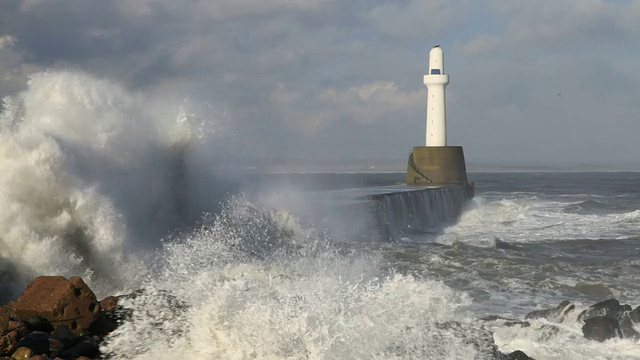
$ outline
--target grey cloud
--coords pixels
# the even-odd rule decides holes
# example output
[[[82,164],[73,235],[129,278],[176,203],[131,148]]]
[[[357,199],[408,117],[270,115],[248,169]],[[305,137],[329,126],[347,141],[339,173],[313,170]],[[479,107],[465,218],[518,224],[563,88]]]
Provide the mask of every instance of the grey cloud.
[[[15,37],[7,35],[3,35],[5,36],[0,36],[0,49],[7,47],[13,46],[15,43]]]
[[[377,31],[383,34],[391,36],[396,40],[400,39],[405,41],[416,38],[423,37],[427,34],[431,36],[439,36],[459,24],[464,17],[465,9],[468,1],[462,0],[449,1],[445,0],[424,1],[420,0],[389,2],[373,8],[367,13],[367,19]]]
[[[37,6],[23,7],[17,10],[7,23],[14,36],[19,40],[17,48],[23,52],[27,58],[35,62],[44,63],[52,63],[59,59],[70,60],[81,60],[92,57],[113,56],[110,54],[126,52],[134,45],[126,43],[135,38],[139,38],[141,34],[135,32],[131,38],[118,33],[121,26],[119,15],[113,2],[89,0],[87,1],[50,1],[40,2]]]
[[[248,153],[266,157],[313,158],[398,158],[401,168],[408,149],[423,142],[425,88],[422,82],[430,46],[441,42],[446,53],[447,68],[452,80],[448,88],[448,133],[452,144],[465,144],[469,161],[555,161],[561,152],[566,159],[602,161],[639,151],[629,135],[639,131],[630,118],[637,118],[640,76],[635,68],[639,54],[627,45],[639,31],[635,21],[640,17],[640,0],[629,3],[585,0],[527,2],[523,1],[415,0],[352,2],[326,0],[222,1],[194,0],[88,0],[26,1],[8,0],[0,3],[0,35],[16,37],[13,45],[0,48],[0,96],[15,91],[28,72],[46,68],[73,68],[116,80],[135,90],[174,89],[174,96],[207,101],[229,116]],[[616,139],[608,151],[594,151],[593,145],[604,146]],[[603,117],[614,127],[602,129]],[[604,90],[600,84],[617,84]]]
[[[470,56],[488,52],[498,51],[502,48],[522,47],[523,48],[559,50],[568,47],[583,46],[585,42],[605,41],[618,43],[625,38],[627,25],[623,19],[626,7],[621,5],[602,0],[576,0],[562,1],[543,0],[532,2],[495,1],[491,2],[493,10],[502,16],[506,16],[509,20],[502,33],[494,34],[480,32],[464,45],[464,49]]]

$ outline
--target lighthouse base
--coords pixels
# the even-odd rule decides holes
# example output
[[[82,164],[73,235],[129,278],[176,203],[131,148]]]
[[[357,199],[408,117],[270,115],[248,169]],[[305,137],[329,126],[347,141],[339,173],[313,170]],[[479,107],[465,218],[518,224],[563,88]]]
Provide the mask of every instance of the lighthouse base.
[[[468,185],[473,189],[473,184],[468,183],[463,148],[460,146],[419,146],[413,148],[408,160],[406,183],[409,185],[435,185],[439,186],[446,185]]]

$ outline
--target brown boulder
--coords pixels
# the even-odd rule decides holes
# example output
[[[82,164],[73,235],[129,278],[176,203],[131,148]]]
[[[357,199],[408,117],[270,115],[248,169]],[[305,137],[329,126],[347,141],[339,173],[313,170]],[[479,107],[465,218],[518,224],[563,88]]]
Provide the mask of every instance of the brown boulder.
[[[8,355],[14,352],[18,343],[20,339],[26,335],[26,331],[22,331],[26,328],[22,327],[22,328],[15,330],[11,331],[0,337],[0,355]],[[11,324],[15,322],[11,321],[9,325],[11,329]]]
[[[118,306],[118,298],[114,296],[109,296],[100,301],[100,304],[103,311],[108,312],[113,312],[117,310]]]
[[[120,297],[109,296],[100,301],[101,310],[96,320],[92,325],[90,329],[90,333],[97,336],[97,341],[117,328],[122,318],[118,311],[122,309],[118,305],[118,301]]]
[[[14,314],[15,301],[12,300],[0,307],[0,330],[3,334],[12,329],[12,322],[11,318]]]
[[[17,343],[17,340],[15,340],[15,336],[3,335],[5,336],[0,337],[0,355],[8,355],[12,353],[15,348],[15,344]]]
[[[94,294],[80,277],[72,277],[67,280],[61,276],[42,276],[33,280],[17,300],[14,306],[14,311],[16,316],[23,319],[38,316],[49,321],[54,328],[66,324],[76,335],[83,333],[95,320],[100,310],[100,306]]]
[[[20,347],[12,354],[12,358],[18,360],[24,359],[28,359],[32,356],[34,355],[32,350],[26,347]]]
[[[27,335],[29,331],[25,323],[18,319],[13,318],[14,312],[13,305],[14,307],[14,302],[12,301],[0,307],[0,356],[9,355],[16,349],[16,345],[20,339]]]
[[[1,307],[0,308],[0,333],[4,334],[9,328],[10,314],[8,310],[3,306]]]

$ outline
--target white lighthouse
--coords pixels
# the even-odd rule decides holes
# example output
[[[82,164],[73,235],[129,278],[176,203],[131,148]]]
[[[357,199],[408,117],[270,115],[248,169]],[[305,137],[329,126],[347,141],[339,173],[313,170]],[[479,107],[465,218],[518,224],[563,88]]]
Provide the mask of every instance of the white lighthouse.
[[[427,87],[427,113],[426,118],[427,122],[426,129],[426,146],[430,147],[441,146],[447,146],[446,133],[445,87],[449,84],[449,76],[444,74],[443,50],[437,45],[430,50],[429,57],[429,67],[428,74],[424,76],[424,83]]]
[[[427,87],[426,146],[415,146],[408,158],[406,183],[410,185],[431,186],[463,185],[467,194],[473,194],[473,184],[468,182],[467,178],[463,147],[447,145],[446,132],[445,89],[449,82],[449,76],[444,74],[443,51],[438,45],[430,49],[429,60],[429,69],[428,74],[424,76],[424,83]]]

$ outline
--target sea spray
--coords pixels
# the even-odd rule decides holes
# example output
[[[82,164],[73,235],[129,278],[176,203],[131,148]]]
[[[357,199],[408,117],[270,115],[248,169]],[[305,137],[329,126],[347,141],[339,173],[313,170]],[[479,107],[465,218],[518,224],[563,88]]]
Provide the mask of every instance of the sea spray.
[[[3,296],[9,298],[32,276],[43,274],[81,275],[102,295],[120,288],[135,287],[135,278],[143,266],[141,259],[160,244],[158,240],[174,229],[182,225],[181,220],[189,211],[189,198],[202,198],[197,194],[188,193],[188,182],[193,182],[194,187],[211,179],[213,164],[209,163],[208,172],[200,171],[198,179],[189,179],[194,161],[202,164],[203,144],[215,143],[205,126],[215,127],[192,113],[185,102],[161,101],[153,96],[131,92],[107,80],[100,80],[79,72],[69,71],[32,74],[25,90],[14,96],[5,98],[0,123],[0,251],[3,277],[12,280]],[[200,154],[197,160],[190,158],[193,154]],[[207,194],[217,194],[213,189]]]
[[[293,215],[238,196],[224,203],[215,161],[225,157],[228,139],[214,121],[211,125],[182,104],[159,111],[157,99],[141,93],[132,93],[114,83],[71,71],[33,74],[25,91],[5,100],[0,122],[0,242],[2,279],[7,279],[2,296],[13,297],[33,275],[82,275],[99,297],[141,288],[141,293],[124,304],[132,316],[105,341],[102,351],[114,358],[165,358],[187,353],[197,357],[324,358],[474,358],[479,351],[462,336],[450,336],[436,325],[452,320],[464,321],[468,299],[439,282],[397,273],[379,255],[331,246],[318,230],[297,223]],[[202,225],[188,228],[197,218]],[[161,237],[166,241],[158,251]]]
[[[179,355],[197,358],[243,358],[376,359],[406,359],[441,358],[474,359],[480,351],[469,342],[465,330],[458,337],[441,325],[451,321],[464,322],[468,298],[440,283],[397,273],[378,255],[366,251],[340,250],[315,237],[313,229],[307,230],[295,223],[289,214],[250,201],[244,197],[235,197],[207,224],[165,245],[159,264],[140,296],[130,299],[124,305],[132,315],[104,343],[101,350],[116,359],[174,358]],[[279,219],[288,218],[284,225]]]
[[[613,205],[598,205],[598,210],[584,213],[585,201],[575,201],[575,199],[545,199],[532,194],[525,193],[497,194],[481,194],[471,201],[457,223],[445,229],[444,233],[436,238],[437,242],[448,245],[459,243],[482,247],[496,247],[496,239],[510,243],[532,243],[550,240],[611,239],[625,239],[637,236],[637,228],[640,221],[640,210],[625,208],[617,208]],[[603,206],[610,210],[602,212]],[[576,213],[576,207],[582,211]]]

